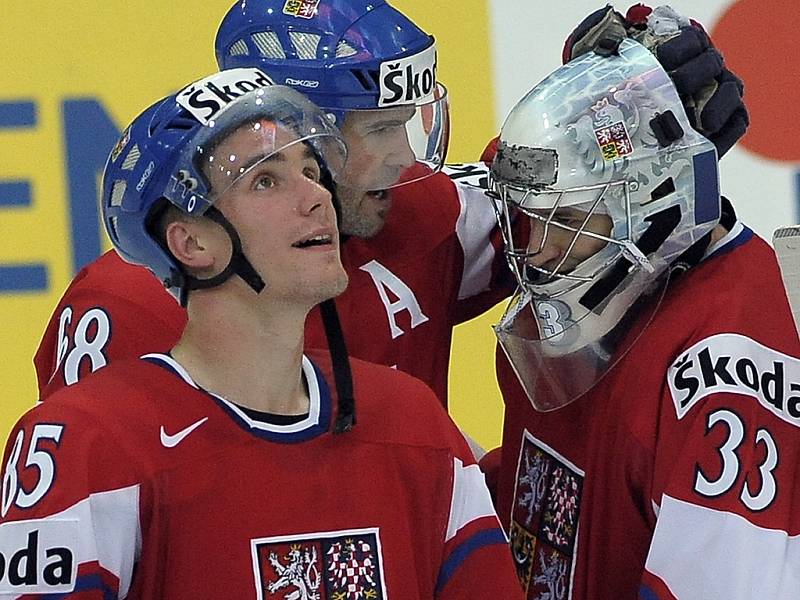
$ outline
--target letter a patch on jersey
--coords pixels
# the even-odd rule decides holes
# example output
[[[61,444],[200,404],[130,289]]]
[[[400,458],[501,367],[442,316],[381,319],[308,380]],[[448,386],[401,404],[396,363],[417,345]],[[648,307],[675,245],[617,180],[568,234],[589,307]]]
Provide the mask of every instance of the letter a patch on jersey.
[[[304,534],[255,539],[251,543],[258,599],[296,600],[388,600],[383,571],[379,532],[377,528],[367,529]]]
[[[584,473],[552,449],[525,431],[518,464],[509,536],[515,566],[527,598],[571,598],[573,567],[578,538],[578,522]]]
[[[395,339],[405,333],[400,327],[396,320],[397,314],[406,310],[410,316],[412,329],[428,321],[428,317],[424,314],[414,293],[399,277],[376,260],[372,260],[361,266],[360,270],[367,272],[373,280],[386,311],[392,339]],[[391,301],[387,292],[391,292],[398,300]]]

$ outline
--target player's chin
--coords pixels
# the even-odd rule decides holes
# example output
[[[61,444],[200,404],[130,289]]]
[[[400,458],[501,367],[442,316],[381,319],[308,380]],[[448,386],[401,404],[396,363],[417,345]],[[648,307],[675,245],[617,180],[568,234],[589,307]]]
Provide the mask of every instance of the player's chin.
[[[317,290],[318,294],[316,300],[317,303],[338,297],[346,290],[349,280],[348,275],[341,267],[337,272],[333,272],[324,281],[320,281]]]
[[[383,222],[387,218],[388,213],[392,206],[392,193],[390,189],[366,192],[363,196],[361,204],[362,210],[366,213],[374,212]]]
[[[388,211],[381,211],[372,217],[366,226],[362,229],[362,233],[361,237],[369,239],[378,235],[384,227],[386,220]]]
[[[376,207],[370,204],[362,204],[358,212],[355,214],[343,216],[341,230],[344,235],[367,239],[373,238],[383,229],[390,210],[389,206]]]
[[[342,267],[341,273],[338,276],[333,283],[331,290],[331,297],[335,297],[341,295],[346,289],[349,282],[349,277]]]

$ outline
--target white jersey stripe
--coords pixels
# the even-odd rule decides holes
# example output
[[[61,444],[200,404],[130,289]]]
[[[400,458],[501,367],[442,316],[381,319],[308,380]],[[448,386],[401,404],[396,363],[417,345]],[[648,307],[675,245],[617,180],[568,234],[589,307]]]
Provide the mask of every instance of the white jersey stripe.
[[[316,372],[308,356],[302,355],[302,372],[308,387],[309,401],[309,413],[308,417],[299,422],[288,425],[277,425],[255,420],[251,418],[236,405],[218,394],[205,390],[223,403],[251,428],[275,433],[286,434],[301,432],[320,423],[321,403],[320,387]],[[157,353],[142,355],[142,359],[155,359],[165,363],[170,367],[189,385],[197,389],[201,389],[185,368],[172,357],[168,355]]]
[[[461,529],[476,519],[489,516],[496,518],[496,514],[494,510],[488,490],[485,485],[484,476],[477,465],[473,464],[465,467],[460,459],[454,457],[454,471],[453,490],[447,531],[445,541],[449,541],[458,534]]]
[[[496,228],[497,222],[491,199],[485,195],[485,189],[467,184],[455,182],[461,209],[456,224],[456,232],[464,253],[464,268],[458,295],[459,299],[469,298],[488,289],[491,281],[492,266],[496,251],[490,242],[491,232]],[[487,168],[481,164],[482,172],[486,174]]]
[[[24,521],[13,521],[0,525],[0,537],[4,544],[16,544],[17,549],[22,547],[20,540],[25,540],[34,531],[37,539],[50,546],[67,548],[71,551],[76,569],[79,565],[97,561],[102,568],[119,578],[119,598],[126,598],[130,587],[132,572],[141,552],[142,542],[139,515],[139,486],[135,485],[111,491],[95,493],[61,512],[44,518]],[[43,587],[40,592],[51,593],[64,590]],[[19,591],[10,589],[0,589],[4,594]],[[23,589],[27,593],[32,593],[32,589]]]
[[[800,536],[790,536],[784,531],[759,527],[739,515],[692,504],[664,495],[655,531],[645,569],[662,580],[676,598],[697,597],[700,589],[704,598],[724,598],[728,600],[760,599],[781,600],[797,599],[800,588],[800,572],[796,567],[800,562]]]

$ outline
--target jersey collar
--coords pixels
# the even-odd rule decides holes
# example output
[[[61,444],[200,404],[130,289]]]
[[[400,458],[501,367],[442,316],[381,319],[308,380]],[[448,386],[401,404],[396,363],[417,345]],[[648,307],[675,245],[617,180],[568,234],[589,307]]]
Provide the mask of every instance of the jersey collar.
[[[307,385],[309,396],[309,416],[295,424],[279,425],[256,420],[247,415],[237,406],[223,397],[200,387],[181,364],[168,354],[153,353],[144,355],[140,358],[171,371],[187,384],[211,397],[239,426],[253,435],[271,441],[283,443],[294,443],[306,441],[327,432],[330,426],[332,404],[329,387],[322,373],[306,355],[302,356],[302,372]]]

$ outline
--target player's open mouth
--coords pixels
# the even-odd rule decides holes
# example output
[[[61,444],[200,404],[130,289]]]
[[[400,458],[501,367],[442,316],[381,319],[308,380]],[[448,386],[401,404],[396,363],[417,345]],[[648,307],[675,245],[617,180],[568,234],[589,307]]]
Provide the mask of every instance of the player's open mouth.
[[[305,248],[324,246],[329,246],[333,244],[333,236],[329,233],[324,233],[320,234],[315,234],[300,240],[292,244],[293,247],[304,249]]]

